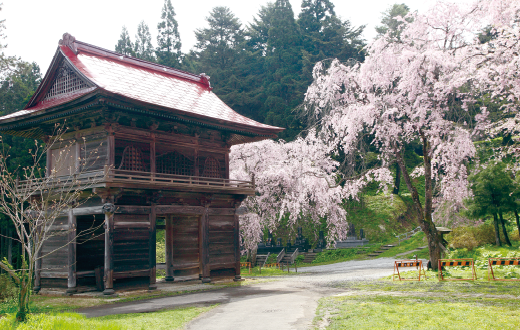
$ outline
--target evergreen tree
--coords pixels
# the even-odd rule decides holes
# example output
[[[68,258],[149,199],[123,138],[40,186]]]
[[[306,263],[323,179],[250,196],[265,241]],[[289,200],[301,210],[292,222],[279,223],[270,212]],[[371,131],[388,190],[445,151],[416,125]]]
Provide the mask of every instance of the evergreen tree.
[[[290,2],[286,0],[277,0],[273,7],[268,34],[264,68],[266,72],[264,83],[266,98],[263,108],[265,115],[265,123],[286,128],[280,137],[287,139],[293,139],[302,128],[292,110],[302,102],[306,84],[298,77],[301,72],[301,36]]]
[[[136,41],[134,45],[134,49],[136,57],[148,61],[155,61],[153,47],[151,41],[151,36],[149,28],[147,24],[143,20],[138,26],[138,28],[136,37]]]
[[[170,0],[165,0],[161,15],[161,20],[158,24],[158,34],[157,38],[158,46],[156,52],[158,63],[169,67],[180,68],[182,60],[181,41],[178,29],[178,23],[175,18],[175,12]]]
[[[390,34],[393,38],[399,39],[400,29],[403,23],[401,20],[397,20],[396,17],[400,16],[404,18],[409,12],[410,8],[406,4],[402,3],[403,4],[395,4],[384,12],[382,14],[381,25],[376,27],[376,30],[379,36],[383,35],[387,33],[387,31],[391,31]],[[406,21],[410,22],[413,20],[410,18],[406,18]]]
[[[134,47],[133,43],[132,43],[127,29],[126,26],[123,26],[120,38],[117,43],[115,47],[116,52],[131,56],[135,56]]]
[[[210,12],[210,16],[206,18],[209,28],[200,29],[196,30],[195,34],[197,39],[196,50],[200,70],[204,70],[208,72],[217,69],[221,71],[232,68],[239,57],[240,50],[239,45],[244,42],[244,33],[239,19],[226,7],[216,7]]]

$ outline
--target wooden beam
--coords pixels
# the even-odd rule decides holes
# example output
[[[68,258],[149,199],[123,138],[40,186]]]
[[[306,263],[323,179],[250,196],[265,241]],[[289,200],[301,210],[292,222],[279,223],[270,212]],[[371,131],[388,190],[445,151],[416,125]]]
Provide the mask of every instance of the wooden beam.
[[[237,281],[241,279],[240,268],[240,247],[239,226],[239,217],[236,213],[234,216],[234,242],[235,264],[235,280]]]
[[[105,289],[102,293],[106,295],[110,295],[114,293],[113,286],[113,241],[114,219],[114,214],[105,214],[105,250],[104,271],[104,275]]]
[[[71,208],[68,211],[68,272],[68,281],[66,293],[71,294],[77,291],[76,286],[77,282],[76,273],[76,229],[77,228],[76,215],[75,217]]]
[[[201,206],[191,206],[169,205],[156,205],[156,211],[157,215],[163,214],[194,215],[202,215],[205,211],[210,215],[234,215],[236,211],[234,208],[209,208],[207,209]],[[115,212],[119,214],[118,210]],[[122,206],[118,206],[119,209]]]
[[[200,218],[200,228],[199,226],[200,234],[200,240],[199,244],[200,250],[199,254],[201,262],[202,278],[202,283],[209,283],[210,281],[209,249],[209,219],[208,206],[204,207],[204,212]]]
[[[151,208],[151,212],[149,216],[150,225],[149,228],[150,241],[149,248],[149,258],[150,278],[150,282],[149,289],[152,290],[157,288],[156,283],[156,220],[155,205],[152,204]]]
[[[174,281],[173,273],[174,275],[173,262],[173,219],[171,215],[167,215],[165,222],[165,254],[166,272],[165,281]]]
[[[116,205],[115,214],[151,214],[151,207],[149,206],[120,205]],[[101,214],[103,213],[102,206],[94,206],[90,207],[82,207],[73,209],[73,213],[75,216],[82,215],[86,215]]]
[[[204,207],[200,206],[186,206],[164,205],[157,205],[156,208],[156,212],[158,215],[161,214],[180,214],[178,215],[185,214],[200,215],[204,213]]]

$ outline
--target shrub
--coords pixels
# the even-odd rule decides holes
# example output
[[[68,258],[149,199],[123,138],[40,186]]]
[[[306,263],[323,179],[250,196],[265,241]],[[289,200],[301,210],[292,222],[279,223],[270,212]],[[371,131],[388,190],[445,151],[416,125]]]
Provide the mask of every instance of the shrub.
[[[15,284],[10,277],[6,274],[1,274],[0,277],[0,301],[3,301],[17,299],[18,291],[18,289]]]
[[[452,248],[472,250],[479,246],[487,244],[491,244],[495,243],[495,234],[493,226],[490,224],[483,224],[478,226],[466,226],[454,228],[452,232],[446,237],[450,247]]]

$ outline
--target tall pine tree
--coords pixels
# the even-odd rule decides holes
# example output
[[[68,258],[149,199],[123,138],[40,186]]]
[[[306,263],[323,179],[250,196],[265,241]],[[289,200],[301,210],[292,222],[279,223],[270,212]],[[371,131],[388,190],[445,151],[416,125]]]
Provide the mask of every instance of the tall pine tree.
[[[127,29],[126,26],[123,26],[120,38],[117,43],[115,47],[115,51],[123,54],[131,56],[135,56],[134,47],[133,43],[132,43]]]
[[[290,2],[286,0],[277,0],[274,5],[270,22],[270,27],[268,31],[267,46],[264,65],[266,76],[263,84],[267,98],[264,104],[265,122],[269,124],[287,128],[280,136],[291,140],[302,128],[293,111],[303,100],[303,95],[307,86],[302,82],[299,76],[301,72],[301,36]]]
[[[134,45],[134,49],[136,57],[148,61],[155,61],[153,47],[151,41],[151,36],[149,28],[147,24],[142,20],[138,26],[135,44]]]
[[[181,45],[181,41],[178,29],[178,23],[175,18],[176,14],[170,0],[165,0],[161,15],[161,20],[158,24],[158,34],[157,38],[158,46],[156,50],[157,60],[158,63],[166,66],[177,68],[181,68],[182,58]]]

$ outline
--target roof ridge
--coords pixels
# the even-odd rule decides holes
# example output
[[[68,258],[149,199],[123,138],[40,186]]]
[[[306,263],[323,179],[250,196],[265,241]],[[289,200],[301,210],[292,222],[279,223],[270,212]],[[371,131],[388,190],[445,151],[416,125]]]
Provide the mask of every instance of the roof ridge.
[[[65,33],[59,43],[61,45],[66,46],[73,51],[76,55],[81,51],[82,51],[100,56],[107,57],[127,63],[165,73],[181,78],[200,83],[204,85],[211,90],[209,79],[210,77],[203,73],[199,74],[195,74],[148,61],[124,54],[123,54],[77,40],[73,36],[68,33]]]

